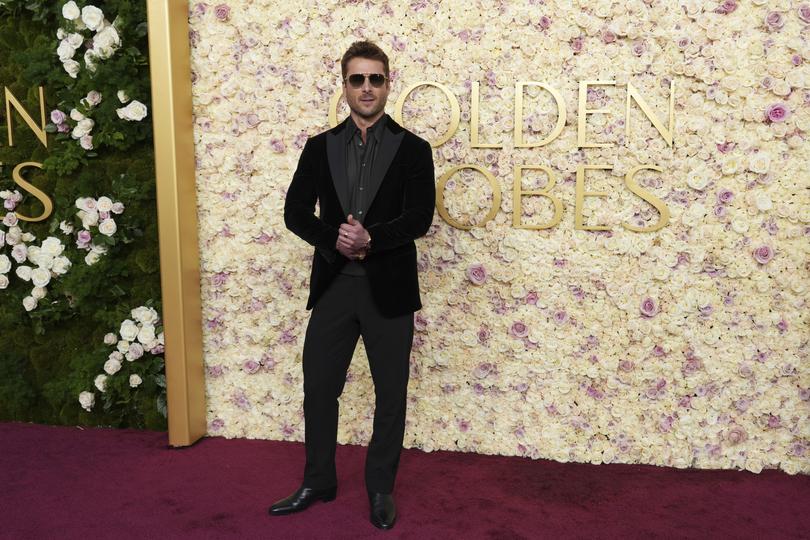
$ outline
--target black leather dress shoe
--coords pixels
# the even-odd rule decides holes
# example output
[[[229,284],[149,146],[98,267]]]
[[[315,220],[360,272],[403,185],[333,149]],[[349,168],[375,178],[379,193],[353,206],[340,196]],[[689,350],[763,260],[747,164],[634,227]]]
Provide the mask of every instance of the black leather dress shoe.
[[[288,497],[277,502],[272,505],[269,510],[269,515],[286,515],[304,510],[311,505],[313,501],[320,500],[326,502],[334,500],[336,496],[336,487],[321,489],[310,488],[302,486],[294,493]]]
[[[396,508],[392,494],[374,493],[369,492],[369,499],[371,508],[370,517],[371,522],[378,528],[383,529],[391,529],[395,523],[396,517]]]

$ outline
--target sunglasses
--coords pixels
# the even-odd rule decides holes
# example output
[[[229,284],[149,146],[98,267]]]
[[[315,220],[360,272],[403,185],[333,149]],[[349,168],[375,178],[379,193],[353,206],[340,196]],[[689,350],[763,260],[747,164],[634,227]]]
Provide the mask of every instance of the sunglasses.
[[[377,73],[370,74],[366,73],[361,74],[353,74],[344,79],[351,87],[356,89],[362,87],[367,78],[372,87],[379,88],[383,86],[387,78],[385,75]]]

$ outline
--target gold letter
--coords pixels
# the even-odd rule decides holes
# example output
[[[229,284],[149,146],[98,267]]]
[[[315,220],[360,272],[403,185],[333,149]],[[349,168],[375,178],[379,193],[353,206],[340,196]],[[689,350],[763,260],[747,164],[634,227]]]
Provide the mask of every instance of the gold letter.
[[[603,197],[607,196],[607,192],[588,192],[584,191],[585,170],[608,170],[613,167],[605,165],[578,165],[577,170],[575,208],[575,229],[580,230],[609,230],[609,226],[587,226],[583,225],[583,217],[582,212],[584,205],[584,201],[585,197]]]
[[[635,100],[638,104],[643,112],[656,128],[670,147],[673,145],[674,119],[674,80],[670,80],[670,87],[669,124],[669,130],[666,129],[660,121],[654,114],[648,103],[644,100],[639,92],[628,82],[627,88],[626,117],[626,140],[630,138],[630,110],[631,100]]]
[[[559,91],[540,82],[529,81],[516,83],[515,96],[514,137],[515,147],[528,148],[546,145],[555,139],[562,132],[566,119],[566,114],[565,103]],[[556,124],[550,135],[538,143],[525,143],[523,139],[523,95],[525,86],[538,86],[548,91],[554,97],[557,107],[558,119]]]
[[[53,210],[53,204],[51,200],[47,195],[37,188],[23,179],[20,173],[22,168],[30,166],[42,169],[42,164],[35,162],[25,162],[17,165],[13,170],[12,176],[15,183],[34,196],[43,204],[44,208],[43,212],[39,217],[32,218],[16,213],[17,218],[24,221],[33,222],[43,221],[49,217]]]
[[[614,145],[611,143],[585,143],[586,115],[590,113],[606,113],[610,111],[607,109],[587,110],[587,89],[589,85],[615,85],[615,81],[581,81],[579,87],[578,122],[578,132],[577,139],[579,148],[587,147],[591,148],[596,147],[609,147]]]
[[[556,183],[556,179],[552,170],[546,166],[540,165],[534,166],[515,166],[514,171],[513,214],[513,227],[518,228],[540,230],[554,227],[561,221],[562,215],[562,205],[560,200],[549,193]],[[526,195],[535,195],[549,198],[553,202],[554,208],[554,215],[551,221],[545,225],[522,225],[522,197]],[[523,169],[542,170],[547,173],[548,181],[547,186],[543,190],[524,191],[522,188],[522,173]]]
[[[330,127],[334,128],[338,125],[337,116],[337,109],[340,99],[343,95],[343,91],[341,89],[330,98],[329,106],[328,119]]]
[[[648,191],[638,185],[635,181],[634,177],[637,172],[642,169],[648,169],[662,172],[662,168],[652,165],[640,165],[633,168],[626,174],[625,183],[632,192],[651,204],[657,209],[661,217],[657,223],[651,227],[645,228],[635,226],[621,223],[627,229],[636,232],[653,232],[659,230],[668,224],[670,217],[670,213],[665,203]]]
[[[403,124],[403,109],[404,103],[409,94],[417,88],[421,86],[432,86],[441,90],[446,96],[451,106],[451,115],[450,126],[445,134],[436,141],[431,143],[431,147],[437,147],[449,140],[458,128],[460,116],[460,110],[458,102],[455,95],[444,85],[436,82],[422,81],[414,84],[405,89],[400,95],[395,106],[395,121],[401,125]]]
[[[464,169],[472,169],[478,171],[484,175],[493,191],[493,203],[491,208],[479,226],[483,226],[485,224],[495,216],[501,204],[501,189],[495,177],[487,170],[475,165],[469,164],[464,164],[450,169],[442,175],[438,181],[436,192],[436,203],[439,214],[447,223],[456,228],[467,230],[471,229],[474,225],[464,225],[450,217],[444,205],[444,189],[449,178],[457,172]]]
[[[471,148],[502,148],[503,145],[483,143],[479,143],[479,91],[479,82],[472,82],[471,99],[471,103],[472,107],[471,112]]]
[[[7,87],[4,87],[5,93],[7,124],[9,146],[13,146],[11,106],[13,106],[21,116],[25,122],[34,133],[43,145],[47,148],[47,138],[45,130],[45,104],[43,87],[39,86],[39,93],[41,119],[42,129],[38,128],[31,117]]]

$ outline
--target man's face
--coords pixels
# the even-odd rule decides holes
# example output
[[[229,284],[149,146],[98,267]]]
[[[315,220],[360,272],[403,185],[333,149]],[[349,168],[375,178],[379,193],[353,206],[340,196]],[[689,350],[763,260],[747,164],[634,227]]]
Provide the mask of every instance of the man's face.
[[[384,66],[382,61],[356,57],[349,60],[347,65],[346,78],[343,84],[344,95],[349,108],[357,115],[365,119],[372,119],[384,110],[390,89],[388,78],[381,87],[374,87],[368,77],[364,77],[363,84],[356,88],[349,82],[349,76],[361,74],[370,75],[374,74],[385,75]]]

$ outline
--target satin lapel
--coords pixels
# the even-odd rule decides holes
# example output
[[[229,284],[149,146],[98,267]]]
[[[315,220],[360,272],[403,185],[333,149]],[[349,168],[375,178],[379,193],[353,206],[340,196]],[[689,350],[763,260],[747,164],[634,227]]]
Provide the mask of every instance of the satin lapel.
[[[343,210],[344,216],[348,215],[346,210],[349,206],[349,203],[347,190],[348,182],[346,170],[345,148],[343,142],[342,130],[336,133],[331,132],[327,134],[327,154],[329,167],[334,187]]]
[[[404,135],[404,131],[400,130],[397,134],[389,130],[385,130],[381,142],[381,147],[379,148],[375,157],[369,188],[369,202],[367,208],[370,209],[373,203],[380,186],[398,150]],[[387,121],[391,122],[391,118]]]

